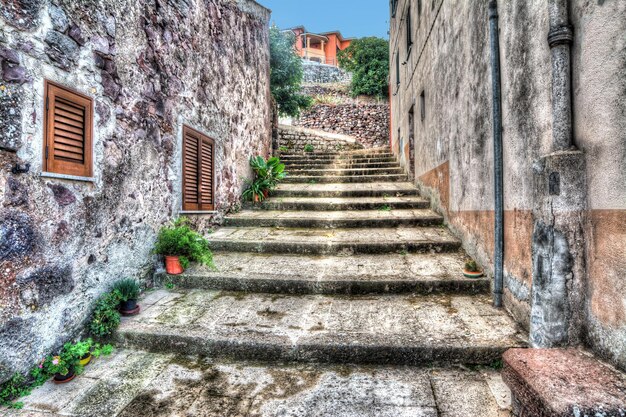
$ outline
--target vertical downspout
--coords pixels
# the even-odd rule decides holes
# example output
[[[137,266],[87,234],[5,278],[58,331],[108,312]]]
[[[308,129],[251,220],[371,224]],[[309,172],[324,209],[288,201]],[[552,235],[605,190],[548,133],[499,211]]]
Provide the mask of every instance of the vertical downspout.
[[[553,151],[569,150],[572,145],[572,105],[571,82],[571,65],[570,46],[573,41],[573,29],[569,22],[568,0],[549,0],[549,27],[548,42],[551,49],[552,67],[552,99],[553,121]]]
[[[489,5],[490,45],[491,53],[493,122],[494,148],[494,193],[495,197],[494,258],[494,305],[502,308],[503,286],[504,235],[504,210],[503,201],[504,197],[503,170],[502,129],[501,90],[500,56],[499,51],[499,34],[497,0],[490,0]]]

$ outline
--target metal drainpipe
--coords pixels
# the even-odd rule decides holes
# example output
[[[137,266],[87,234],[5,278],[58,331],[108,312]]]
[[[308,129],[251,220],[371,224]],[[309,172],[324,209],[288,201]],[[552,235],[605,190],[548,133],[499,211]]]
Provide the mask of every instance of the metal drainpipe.
[[[548,6],[549,10],[549,27],[548,42],[551,49],[552,67],[552,96],[553,118],[553,151],[566,150],[572,148],[572,106],[571,83],[571,64],[570,47],[573,41],[573,28],[569,22],[569,0],[549,0]]]
[[[502,129],[501,90],[500,56],[499,51],[499,34],[498,19],[497,0],[490,0],[489,5],[490,43],[491,55],[493,118],[494,152],[494,189],[495,201],[494,272],[494,305],[502,308],[503,286],[504,235],[504,214],[503,201],[504,197],[503,170]]]

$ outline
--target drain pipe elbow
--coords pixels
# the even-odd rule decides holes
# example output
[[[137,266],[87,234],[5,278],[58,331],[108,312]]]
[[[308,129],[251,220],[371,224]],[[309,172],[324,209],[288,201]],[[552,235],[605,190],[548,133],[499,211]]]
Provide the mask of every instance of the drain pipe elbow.
[[[497,0],[490,0],[489,7],[490,45],[492,78],[493,133],[494,145],[494,216],[495,220],[494,229],[494,305],[501,308],[503,304],[503,274],[504,252],[504,207],[503,203],[504,197],[503,172],[502,126],[501,89],[501,76],[499,42],[498,9]]]

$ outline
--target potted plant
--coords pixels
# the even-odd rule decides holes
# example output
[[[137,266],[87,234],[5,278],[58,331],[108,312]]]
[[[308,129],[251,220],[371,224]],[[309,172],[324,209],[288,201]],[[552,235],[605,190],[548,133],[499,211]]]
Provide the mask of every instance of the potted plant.
[[[76,342],[73,348],[78,358],[78,364],[83,367],[87,365],[91,362],[92,357],[91,350],[94,345],[92,339],[86,339],[88,340]]]
[[[119,309],[121,314],[125,316],[133,315],[138,313],[141,307],[136,303],[141,290],[139,283],[135,279],[126,278],[115,283],[113,290],[118,293],[120,300],[120,305]]]
[[[483,273],[481,269],[480,269],[475,261],[471,259],[470,259],[466,261],[463,272],[464,276],[468,278],[479,278],[483,276]]]
[[[153,253],[163,255],[166,261],[166,270],[168,274],[173,275],[181,274],[188,266],[192,261],[214,268],[213,261],[213,256],[208,241],[199,234],[191,229],[187,218],[181,217],[175,221],[172,225],[163,227],[159,233]]]
[[[247,187],[244,191],[242,195],[244,199],[253,201],[254,203],[258,203],[263,201],[269,194],[269,186],[266,180],[257,179],[252,182],[249,182]]]
[[[40,367],[49,375],[53,375],[53,382],[57,384],[63,384],[71,381],[82,371],[82,367],[79,362],[81,353],[83,351],[82,346],[78,348],[74,348],[74,345],[70,343],[66,343],[61,351],[59,355],[46,357]]]
[[[251,200],[255,202],[259,202],[269,197],[270,192],[277,187],[278,183],[286,177],[285,165],[281,163],[279,157],[272,157],[267,160],[260,156],[250,158],[250,165],[255,174],[255,180],[249,184],[244,193],[243,197]]]

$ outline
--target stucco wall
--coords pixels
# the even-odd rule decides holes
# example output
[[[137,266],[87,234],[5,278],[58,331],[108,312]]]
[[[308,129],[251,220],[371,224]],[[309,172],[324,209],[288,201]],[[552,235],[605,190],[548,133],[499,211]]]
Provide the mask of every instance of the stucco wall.
[[[490,271],[493,267],[494,231],[492,95],[489,40],[488,2],[444,1],[439,0],[412,2],[413,45],[409,54],[405,45],[407,0],[399,0],[396,18],[391,19],[392,146],[407,168],[414,166],[414,179],[445,216],[451,227],[463,238],[466,250]],[[583,300],[574,313],[583,316],[583,339],[599,353],[622,367],[626,367],[626,255],[626,220],[626,150],[626,82],[623,76],[626,66],[626,3],[616,0],[572,0],[570,10],[575,37],[572,48],[574,145],[583,152],[581,201],[584,213],[574,212],[578,204],[560,208],[563,217],[572,216],[572,222],[583,224],[584,235],[566,236],[568,249],[564,256],[583,271],[582,288],[568,282],[570,292]],[[541,218],[549,215],[542,183],[537,182],[543,157],[552,152],[552,66],[548,41],[548,9],[545,1],[498,1],[501,65],[504,161],[505,305],[522,325],[530,329],[533,280],[541,250]],[[414,109],[415,158],[409,162],[409,111],[412,105]],[[396,53],[400,54],[400,85],[396,86]],[[423,92],[425,106],[423,117],[420,96]]]
[[[0,5],[0,57],[2,69],[0,84],[0,118],[4,125],[0,133],[0,311],[0,381],[14,370],[24,370],[67,339],[76,335],[89,316],[94,301],[112,282],[127,276],[142,278],[155,266],[150,251],[159,227],[179,213],[181,206],[181,131],[185,123],[216,139],[216,215],[193,216],[202,228],[220,219],[220,215],[238,203],[244,177],[249,176],[248,158],[253,154],[267,154],[271,146],[268,31],[269,11],[250,0],[186,0],[164,1],[90,0],[86,1],[58,0],[56,6],[45,0],[1,0]],[[42,171],[44,78],[80,91],[94,98],[94,182],[80,182],[40,177]],[[28,174],[11,174],[14,163],[31,164]]]

